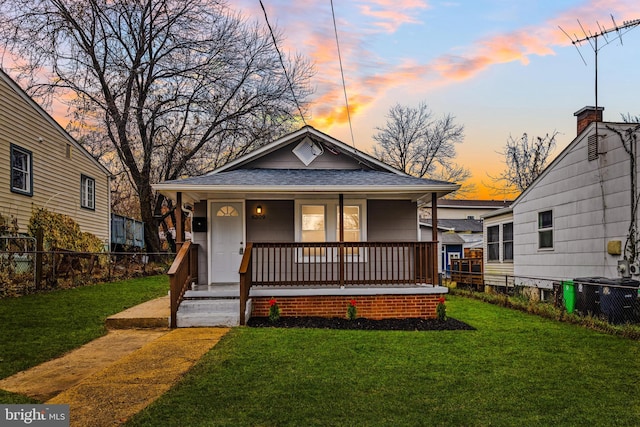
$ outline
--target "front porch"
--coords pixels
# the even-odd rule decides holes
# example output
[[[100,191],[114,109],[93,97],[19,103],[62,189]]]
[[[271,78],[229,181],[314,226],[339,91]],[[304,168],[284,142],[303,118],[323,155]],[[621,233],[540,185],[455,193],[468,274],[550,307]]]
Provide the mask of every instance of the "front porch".
[[[198,284],[197,261],[198,246],[187,241],[182,247],[169,273],[171,284],[171,327],[179,327],[178,311],[182,302],[187,300],[189,305],[200,305],[200,310],[232,310],[223,319],[226,325],[233,324],[244,325],[251,316],[267,316],[271,299],[276,297],[283,316],[305,316],[344,317],[350,300],[358,302],[358,316],[374,319],[395,318],[435,318],[438,298],[447,293],[447,288],[438,285],[437,260],[437,242],[354,242],[312,243],[248,243],[239,268],[239,284],[209,285]],[[191,321],[182,326],[198,326]]]

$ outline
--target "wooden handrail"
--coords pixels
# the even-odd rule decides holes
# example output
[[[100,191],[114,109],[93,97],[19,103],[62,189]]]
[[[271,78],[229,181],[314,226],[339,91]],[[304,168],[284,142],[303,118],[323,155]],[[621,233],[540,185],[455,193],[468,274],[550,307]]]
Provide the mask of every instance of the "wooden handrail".
[[[198,260],[198,245],[188,241],[182,245],[173,262],[168,272],[170,280],[170,309],[171,313],[170,328],[177,328],[177,314],[178,308],[184,297],[184,294],[192,283],[198,283],[198,270],[197,266]]]
[[[240,282],[240,325],[246,325],[246,319],[245,312],[251,286],[252,282],[252,261],[253,243],[249,242],[246,246],[240,266],[239,270]]]

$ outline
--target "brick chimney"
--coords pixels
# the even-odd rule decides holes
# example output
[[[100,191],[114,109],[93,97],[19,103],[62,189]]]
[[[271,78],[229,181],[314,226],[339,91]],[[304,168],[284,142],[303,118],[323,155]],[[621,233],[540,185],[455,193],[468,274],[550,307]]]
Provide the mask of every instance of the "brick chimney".
[[[587,126],[593,122],[602,122],[602,119],[604,107],[587,106],[574,113],[577,118],[577,135],[579,135]]]

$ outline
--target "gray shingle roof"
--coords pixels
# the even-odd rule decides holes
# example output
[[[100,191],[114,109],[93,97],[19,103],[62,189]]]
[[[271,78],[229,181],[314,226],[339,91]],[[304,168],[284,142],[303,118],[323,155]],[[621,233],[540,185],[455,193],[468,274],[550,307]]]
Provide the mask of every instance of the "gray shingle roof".
[[[339,186],[343,185],[380,186],[390,187],[397,186],[451,186],[451,183],[440,181],[419,178],[387,172],[367,170],[306,169],[239,169],[177,180],[162,182],[166,184],[216,186],[234,186],[241,185],[249,187],[254,186]]]

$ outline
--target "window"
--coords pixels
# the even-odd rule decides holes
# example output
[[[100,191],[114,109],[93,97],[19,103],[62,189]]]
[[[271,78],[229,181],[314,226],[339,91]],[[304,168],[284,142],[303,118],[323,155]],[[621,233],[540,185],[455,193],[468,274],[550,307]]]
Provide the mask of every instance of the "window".
[[[89,209],[95,209],[95,181],[94,179],[84,175],[81,175],[81,207]]]
[[[499,226],[495,225],[487,228],[487,241],[488,261],[499,261],[499,250],[500,246],[499,231]]]
[[[552,211],[538,212],[538,249],[553,249],[553,215]]]
[[[221,217],[235,217],[239,216],[239,214],[237,210],[234,206],[229,205],[225,205],[225,206],[220,207],[216,213],[216,216]]]
[[[301,242],[326,242],[325,221],[325,207],[322,205],[302,205],[302,227]]]
[[[502,227],[503,256],[503,261],[513,261],[513,223],[505,223]]]
[[[326,222],[325,217],[325,205],[304,205],[301,207],[302,223],[301,242],[326,242],[326,230],[325,226]],[[310,247],[312,248],[304,248],[302,253],[306,257],[321,257],[325,256],[325,248]]]
[[[29,151],[21,148],[12,144],[11,147],[11,191],[27,195],[32,195],[33,191],[32,184],[33,184],[32,167],[32,153]]]
[[[344,206],[343,218],[344,242],[357,242],[361,241],[360,222],[360,206],[348,206]],[[339,220],[340,213],[339,210],[339,206],[337,206],[337,217],[336,215],[337,223],[336,236],[338,241],[340,233],[339,230],[340,225]]]

